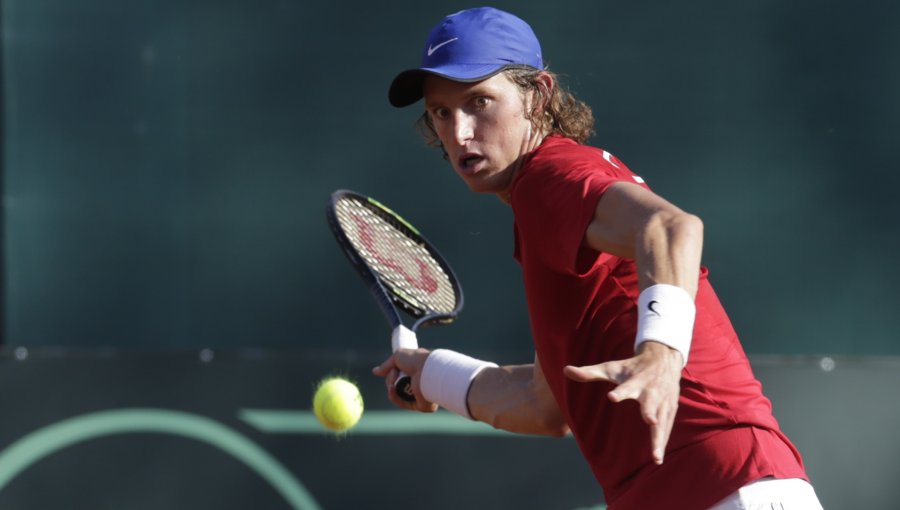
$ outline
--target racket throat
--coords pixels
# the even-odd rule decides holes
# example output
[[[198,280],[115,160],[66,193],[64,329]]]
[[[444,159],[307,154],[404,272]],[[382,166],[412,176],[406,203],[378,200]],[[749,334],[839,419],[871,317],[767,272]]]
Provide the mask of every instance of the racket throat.
[[[393,329],[391,337],[392,347],[392,351],[396,351],[399,349],[414,349],[418,348],[418,343],[416,333],[412,330],[401,324]]]

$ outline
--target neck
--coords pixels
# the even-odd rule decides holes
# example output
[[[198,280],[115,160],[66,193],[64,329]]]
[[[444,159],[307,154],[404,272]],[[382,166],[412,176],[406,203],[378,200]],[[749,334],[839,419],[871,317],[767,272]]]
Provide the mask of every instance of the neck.
[[[513,162],[508,183],[505,189],[496,193],[495,194],[501,202],[510,205],[511,194],[510,190],[514,181],[526,159],[529,155],[541,145],[546,137],[546,133],[533,133],[532,136],[527,137],[522,146],[519,157]]]

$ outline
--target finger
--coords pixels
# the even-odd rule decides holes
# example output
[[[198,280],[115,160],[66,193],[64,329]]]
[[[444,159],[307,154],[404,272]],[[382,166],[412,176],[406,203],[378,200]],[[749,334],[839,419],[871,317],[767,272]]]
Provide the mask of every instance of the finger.
[[[414,388],[415,400],[413,404],[415,409],[421,412],[428,413],[432,413],[437,411],[438,405],[426,400],[422,395],[418,388]]]
[[[653,459],[656,464],[661,464],[664,462],[665,450],[668,434],[665,429],[666,429],[665,425],[659,424],[652,424],[650,427],[651,439],[652,455]]]
[[[413,377],[411,380],[411,389],[414,396],[414,402],[408,402],[415,410],[427,413],[432,413],[436,411],[438,407],[437,405],[425,399],[425,398],[421,391],[421,380],[417,377]]]
[[[407,409],[413,409],[415,406],[415,402],[409,402],[400,398],[396,390],[396,382],[399,377],[400,372],[395,368],[391,368],[385,378],[385,386],[389,401],[399,407]]]
[[[390,397],[393,392],[393,389],[398,373],[395,368],[391,368],[383,375],[384,379],[384,384]]]
[[[391,369],[396,367],[396,362],[393,355],[378,366],[377,366],[372,369],[373,374],[380,377],[384,377],[388,374]]]
[[[385,377],[385,381],[386,385],[389,389],[393,389],[395,387],[397,379],[399,378],[400,373],[397,368],[390,368],[387,373]]]
[[[641,416],[644,422],[648,424],[649,428],[651,445],[651,453],[654,463],[658,464],[662,464],[664,457],[665,448],[664,431],[665,427],[662,423],[661,417],[662,409],[652,397],[645,395],[641,402]]]
[[[658,464],[663,464],[666,446],[670,437],[674,422],[675,410],[666,405],[661,405],[650,428],[651,434],[651,441],[654,461]]]
[[[628,399],[639,400],[642,395],[642,387],[638,384],[632,381],[621,384],[607,394],[608,398],[613,402],[618,403]],[[642,403],[642,409],[644,406]]]
[[[401,399],[396,390],[396,382],[400,376],[400,370],[393,368],[385,378],[385,381],[389,399],[392,403],[401,408],[427,413],[432,413],[437,411],[438,405],[428,401],[422,396],[417,377],[412,377],[411,388],[415,399],[411,401]]]
[[[593,382],[597,381],[618,382],[617,377],[619,370],[615,370],[609,363],[581,367],[571,366],[566,366],[563,370],[565,376],[577,382]]]

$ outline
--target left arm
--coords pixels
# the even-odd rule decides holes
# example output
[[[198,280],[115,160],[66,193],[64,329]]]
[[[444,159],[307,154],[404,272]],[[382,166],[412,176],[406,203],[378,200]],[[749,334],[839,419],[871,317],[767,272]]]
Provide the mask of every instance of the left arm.
[[[658,282],[683,287],[692,297],[696,296],[703,240],[703,225],[698,217],[688,214],[649,190],[630,183],[618,183],[611,186],[598,202],[593,219],[586,230],[585,243],[593,249],[621,257],[635,259],[638,270],[639,285],[642,290]]]
[[[585,243],[593,249],[636,261],[640,290],[658,284],[667,284],[683,288],[693,301],[697,291],[703,238],[703,227],[700,219],[683,211],[649,190],[630,183],[618,183],[611,186],[599,200],[594,217],[585,234]],[[607,381],[619,384],[608,396],[614,402],[632,399],[639,401],[643,419],[650,427],[654,462],[661,464],[677,410],[681,372],[684,360],[680,352],[661,343],[648,341],[641,344],[633,358],[585,367],[566,367],[565,374],[572,379],[580,382]]]

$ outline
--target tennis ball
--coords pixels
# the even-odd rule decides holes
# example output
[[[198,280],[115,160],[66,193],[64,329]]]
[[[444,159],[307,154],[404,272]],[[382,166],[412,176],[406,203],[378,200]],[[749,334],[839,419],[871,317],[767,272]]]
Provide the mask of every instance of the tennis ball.
[[[364,406],[362,397],[357,387],[349,381],[340,377],[330,377],[320,381],[313,398],[313,409],[317,418],[323,426],[335,432],[345,432],[358,422],[363,412]]]

